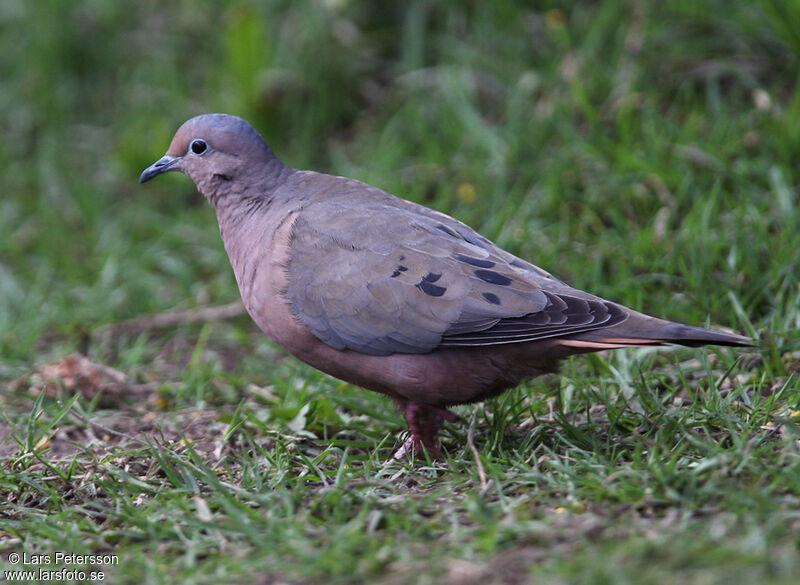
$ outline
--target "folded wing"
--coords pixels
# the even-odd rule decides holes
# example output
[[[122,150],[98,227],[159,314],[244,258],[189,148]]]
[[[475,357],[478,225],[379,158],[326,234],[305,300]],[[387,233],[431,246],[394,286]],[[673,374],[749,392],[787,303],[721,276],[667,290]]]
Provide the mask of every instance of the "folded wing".
[[[620,323],[628,317],[622,307],[570,288],[544,271],[505,252],[467,226],[444,215],[404,202],[366,201],[356,209],[339,199],[314,202],[303,209],[293,227],[286,294],[296,315],[322,341],[338,349],[347,349],[373,355],[386,355],[394,353],[427,353],[438,347],[463,347],[515,343],[576,334]]]

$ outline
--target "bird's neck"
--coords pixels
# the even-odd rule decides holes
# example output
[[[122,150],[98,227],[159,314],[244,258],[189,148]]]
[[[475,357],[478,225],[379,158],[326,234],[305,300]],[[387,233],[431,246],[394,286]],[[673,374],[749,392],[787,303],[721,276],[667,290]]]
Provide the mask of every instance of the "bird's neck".
[[[243,164],[240,160],[235,164],[219,165],[215,172],[191,177],[201,192],[217,210],[217,213],[234,214],[240,211],[247,212],[249,208],[258,202],[269,201],[294,170],[273,157],[255,164]]]
[[[283,196],[280,187],[295,170],[284,166],[280,171],[270,176],[268,181],[262,173],[256,186],[252,183],[239,180],[220,189],[225,191],[224,197],[215,197],[204,190],[203,192],[214,205],[223,242],[233,268],[243,299],[249,294],[249,287],[254,279],[254,273],[261,261],[263,255],[269,251],[269,238],[277,225],[289,211],[286,206],[291,207],[292,201]]]

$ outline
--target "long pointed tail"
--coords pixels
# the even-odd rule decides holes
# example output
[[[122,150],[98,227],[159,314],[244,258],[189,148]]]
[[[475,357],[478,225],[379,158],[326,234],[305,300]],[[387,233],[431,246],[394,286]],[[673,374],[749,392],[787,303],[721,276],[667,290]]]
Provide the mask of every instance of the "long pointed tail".
[[[753,340],[740,335],[681,324],[655,318],[629,310],[630,318],[616,326],[591,331],[561,340],[561,344],[575,347],[596,348],[617,348],[641,346],[655,346],[667,344],[676,344],[693,347],[708,345],[717,345],[741,347],[754,346]]]

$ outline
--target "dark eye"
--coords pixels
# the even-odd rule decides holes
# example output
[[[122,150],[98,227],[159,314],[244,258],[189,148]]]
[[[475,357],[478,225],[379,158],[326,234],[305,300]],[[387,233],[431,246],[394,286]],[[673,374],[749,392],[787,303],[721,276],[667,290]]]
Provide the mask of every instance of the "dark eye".
[[[204,140],[200,139],[194,139],[190,144],[189,149],[192,153],[196,155],[200,155],[204,153],[208,148],[207,144]]]

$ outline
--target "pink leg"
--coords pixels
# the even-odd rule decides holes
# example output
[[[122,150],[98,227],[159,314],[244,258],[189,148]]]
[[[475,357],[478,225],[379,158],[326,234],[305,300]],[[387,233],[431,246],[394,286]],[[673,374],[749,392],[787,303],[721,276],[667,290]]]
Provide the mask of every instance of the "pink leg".
[[[443,421],[454,422],[462,421],[460,417],[444,408],[411,401],[401,406],[411,435],[394,455],[393,459],[401,459],[413,452],[421,455],[423,448],[433,457],[438,458],[443,456],[437,436]]]

